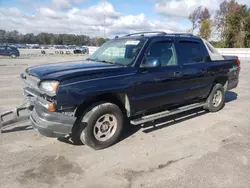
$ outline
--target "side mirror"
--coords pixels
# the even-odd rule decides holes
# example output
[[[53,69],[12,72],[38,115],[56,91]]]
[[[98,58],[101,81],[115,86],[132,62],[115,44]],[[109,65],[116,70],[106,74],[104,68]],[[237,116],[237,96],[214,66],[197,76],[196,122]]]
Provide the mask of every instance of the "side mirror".
[[[151,68],[160,67],[160,62],[159,58],[153,57],[146,57],[145,61],[141,65],[142,68]]]

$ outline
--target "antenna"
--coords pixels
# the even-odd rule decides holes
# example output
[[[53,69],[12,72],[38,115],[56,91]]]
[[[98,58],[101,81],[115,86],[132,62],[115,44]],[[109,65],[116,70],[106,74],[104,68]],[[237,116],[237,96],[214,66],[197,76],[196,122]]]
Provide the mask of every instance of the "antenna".
[[[103,26],[103,30],[104,34],[103,32],[103,38],[105,38],[106,34],[105,28],[106,30],[105,25],[106,27],[106,10],[105,12],[106,4],[106,0],[103,0],[104,6],[103,14],[104,14]]]

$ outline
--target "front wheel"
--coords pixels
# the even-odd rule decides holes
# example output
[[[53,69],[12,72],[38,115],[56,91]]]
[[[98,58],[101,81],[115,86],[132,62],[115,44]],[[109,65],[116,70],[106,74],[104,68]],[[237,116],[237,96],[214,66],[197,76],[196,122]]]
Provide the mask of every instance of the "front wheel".
[[[103,102],[92,106],[87,111],[83,116],[81,120],[82,124],[86,124],[86,126],[80,126],[77,131],[77,137],[86,145],[89,146],[94,149],[103,149],[112,145],[117,142],[120,137],[123,127],[124,119],[123,114],[119,107],[117,105],[110,103]]]
[[[10,58],[14,58],[18,57],[14,54],[9,55],[12,57]]]
[[[207,100],[207,105],[206,109],[211,112],[216,112],[220,110],[224,107],[225,101],[225,92],[224,87],[220,84],[216,84],[213,88]]]

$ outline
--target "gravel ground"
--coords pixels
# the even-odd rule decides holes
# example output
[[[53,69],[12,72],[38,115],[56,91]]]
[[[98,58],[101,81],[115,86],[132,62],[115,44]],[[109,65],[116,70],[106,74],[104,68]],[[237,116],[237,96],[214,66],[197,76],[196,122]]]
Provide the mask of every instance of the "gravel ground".
[[[0,136],[0,187],[10,188],[31,187],[57,187],[116,188],[130,188],[147,187],[166,188],[170,187],[205,188],[209,187],[230,188],[249,188],[250,182],[250,118],[249,114],[250,108],[250,62],[242,62],[242,68],[239,86],[226,94],[226,107],[218,113],[206,113],[202,111],[194,111],[177,116],[162,120],[156,124],[150,124],[145,127],[133,127],[127,130],[124,137],[118,144],[101,151],[95,151],[85,146],[76,146],[51,138],[44,137],[34,132],[28,122],[19,124],[15,127],[5,128]],[[38,64],[79,59],[84,58],[80,56],[60,57],[45,57],[13,59],[5,58],[0,58],[0,112],[11,109],[22,102],[22,84],[18,76],[26,67]]]

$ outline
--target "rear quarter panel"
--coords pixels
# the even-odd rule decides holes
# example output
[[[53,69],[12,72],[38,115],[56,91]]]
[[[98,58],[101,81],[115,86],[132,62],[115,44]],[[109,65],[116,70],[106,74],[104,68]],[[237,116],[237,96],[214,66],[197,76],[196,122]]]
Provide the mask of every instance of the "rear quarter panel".
[[[237,63],[236,60],[223,60],[221,61],[215,61],[211,62],[208,70],[213,76],[214,74],[214,79],[213,83],[218,82],[223,78],[224,78],[228,81],[226,90],[229,90],[237,86],[238,85],[239,77],[239,73],[240,71]]]

